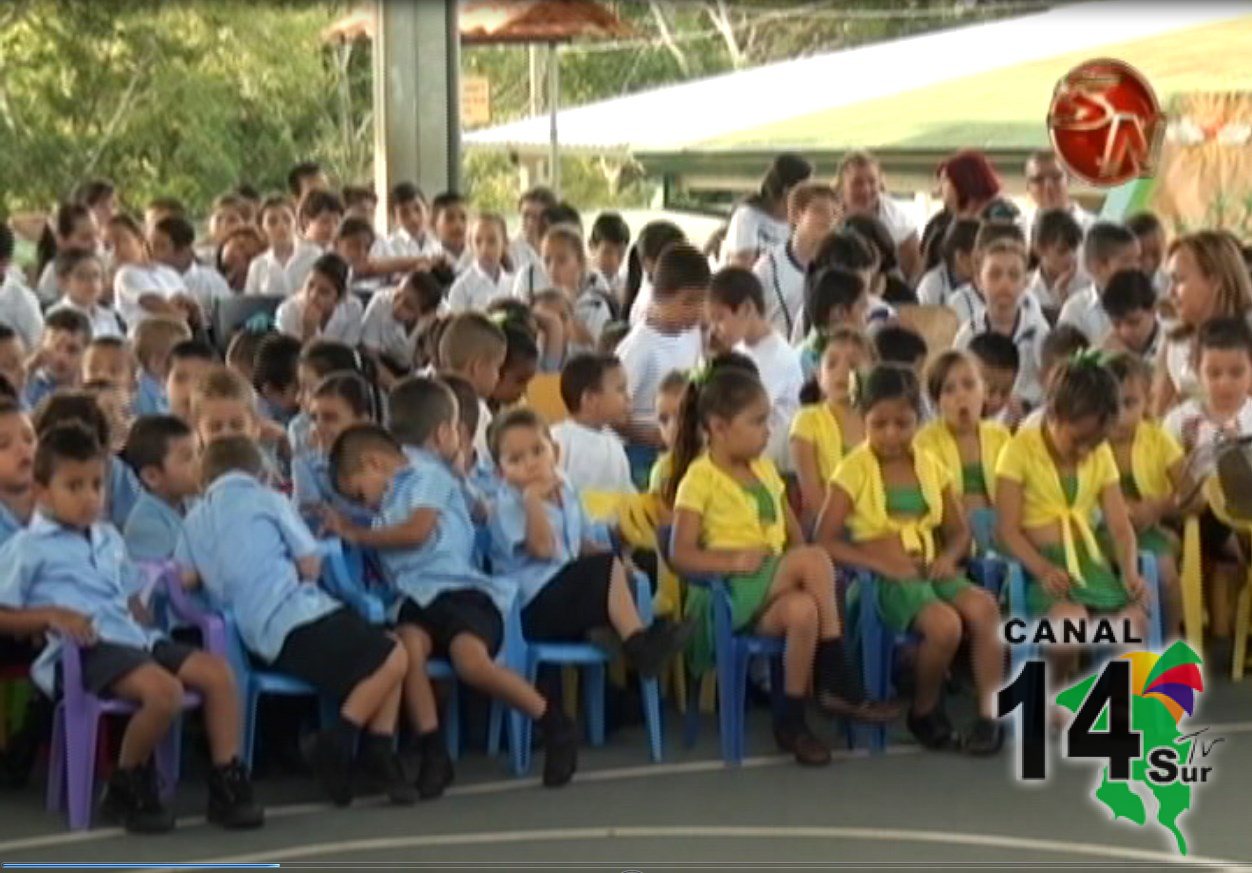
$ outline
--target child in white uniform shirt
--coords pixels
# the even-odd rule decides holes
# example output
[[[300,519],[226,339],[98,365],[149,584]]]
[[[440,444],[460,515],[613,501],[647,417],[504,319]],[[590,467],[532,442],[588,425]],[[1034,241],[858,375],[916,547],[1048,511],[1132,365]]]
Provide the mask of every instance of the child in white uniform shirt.
[[[1040,210],[1036,215],[1031,232],[1031,246],[1040,266],[1030,276],[1027,292],[1036,298],[1049,318],[1055,319],[1071,294],[1083,287],[1083,278],[1078,261],[1078,252],[1083,240],[1083,230],[1068,210],[1062,209]]]
[[[813,167],[799,155],[784,153],[776,156],[762,180],[759,191],[744,200],[732,212],[724,241],[721,248],[722,263],[751,267],[764,251],[783,244],[791,234],[787,220],[788,196],[794,187],[812,177]]]
[[[33,292],[26,288],[19,274],[15,276],[10,272],[15,242],[13,233],[4,222],[0,222],[0,323],[9,325],[21,336],[27,348],[34,348],[38,343],[42,333],[43,320],[38,301]]]
[[[966,349],[974,336],[988,331],[1012,338],[1019,352],[1019,367],[1013,394],[1032,407],[1042,403],[1043,386],[1039,378],[1041,346],[1049,331],[1049,326],[1038,309],[1029,307],[1024,296],[1026,284],[1027,256],[1025,249],[1011,240],[1000,239],[981,251],[978,267],[978,282],[983,291],[985,302],[983,314],[963,324],[954,341],[956,348]]]
[[[1111,324],[1100,301],[1100,296],[1112,275],[1120,270],[1133,269],[1139,266],[1139,247],[1135,236],[1122,225],[1108,222],[1097,222],[1088,231],[1083,252],[1085,269],[1091,278],[1091,285],[1070,297],[1062,308],[1057,324],[1070,324],[1082,331],[1092,345],[1102,345],[1111,330]]]
[[[199,305],[206,320],[212,312],[214,300],[234,296],[225,279],[214,268],[200,264],[196,260],[194,248],[195,232],[190,222],[178,215],[160,219],[149,234],[149,242],[153,259],[169,267],[180,275],[188,292]]]
[[[652,276],[661,253],[671,244],[687,241],[681,229],[669,221],[653,221],[643,226],[628,258],[627,278],[623,301],[623,309],[632,327],[645,320],[652,297]]]
[[[322,253],[320,247],[295,238],[295,213],[289,201],[282,197],[271,197],[264,201],[260,209],[260,226],[269,244],[268,249],[253,259],[248,268],[244,293],[251,295],[290,296],[302,287],[312,265]]]
[[[1220,436],[1235,437],[1252,436],[1252,357],[1252,331],[1243,317],[1215,319],[1205,323],[1200,329],[1196,338],[1198,369],[1203,398],[1188,399],[1170,411],[1162,422],[1165,429],[1181,443],[1188,454],[1211,450]],[[1213,458],[1192,472],[1201,478],[1212,472]]]
[[[618,301],[622,301],[625,288],[625,264],[627,251],[630,244],[630,230],[621,215],[615,212],[604,212],[598,215],[592,227],[589,239],[593,267],[605,286]]]
[[[630,465],[621,438],[610,428],[627,424],[630,410],[625,371],[615,355],[581,354],[569,359],[561,373],[561,395],[571,417],[552,428],[552,436],[558,448],[558,464],[570,485],[578,492],[635,493],[636,489],[631,478]]]
[[[54,263],[56,254],[63,249],[76,248],[101,254],[101,227],[94,212],[84,204],[73,202],[61,204],[45,229],[38,243],[40,270],[35,292],[43,305],[54,303],[60,295]]]
[[[472,251],[467,243],[467,204],[463,197],[455,192],[445,192],[436,196],[432,202],[432,226],[444,257],[457,275],[469,267],[473,259]]]
[[[631,328],[616,350],[626,372],[628,388],[632,403],[631,422],[628,431],[630,440],[653,446],[661,446],[660,433],[656,425],[655,398],[659,383],[672,371],[692,369],[699,361],[702,353],[702,341],[699,325],[710,276],[708,261],[701,252],[688,244],[671,244],[660,256],[655,270],[653,296],[645,320]]]
[[[470,237],[474,258],[469,267],[457,277],[448,294],[448,308],[454,312],[469,310],[483,311],[495,299],[511,296],[513,276],[503,268],[502,263],[507,237],[507,230],[503,217],[495,213],[481,213],[473,220]]]
[[[595,346],[605,325],[617,316],[616,301],[609,290],[598,283],[596,274],[588,269],[586,253],[582,238],[576,226],[561,224],[549,228],[544,238],[542,249],[544,267],[553,287],[562,291],[570,301],[574,316],[574,342],[586,346]]]
[[[345,261],[333,252],[318,258],[311,267],[304,285],[298,294],[284,301],[276,311],[276,325],[281,332],[305,342],[316,337],[338,340],[351,347],[357,346],[361,339],[363,307],[359,299],[348,292],[349,268]]]
[[[1152,211],[1141,211],[1127,218],[1125,222],[1126,226],[1138,239],[1140,251],[1140,269],[1150,277],[1159,300],[1169,293],[1170,279],[1163,267],[1166,243],[1166,232],[1160,220]]]
[[[920,305],[947,305],[950,297],[960,288],[974,280],[974,250],[980,222],[974,219],[957,219],[951,222],[943,237],[941,245],[941,263],[923,275],[918,285],[916,293]]]
[[[1104,345],[1108,350],[1129,352],[1143,359],[1150,367],[1154,367],[1165,337],[1165,330],[1157,314],[1156,307],[1157,302],[1156,291],[1148,274],[1138,269],[1118,272],[1111,277],[1100,300],[1113,328]]]
[[[764,291],[766,317],[770,324],[786,338],[795,335],[797,322],[802,320],[805,301],[806,271],[822,241],[830,233],[838,210],[836,192],[828,185],[817,182],[804,182],[793,188],[789,198],[788,212],[794,230],[788,240],[780,246],[768,249],[757,261],[753,269]]]
[[[117,310],[129,329],[133,330],[138,323],[151,315],[166,315],[186,318],[194,313],[198,316],[198,305],[190,297],[180,275],[172,269],[151,259],[141,228],[127,215],[117,215],[110,221],[109,230],[113,241],[114,263],[119,265],[114,275],[114,300]]]
[[[734,351],[744,354],[753,361],[769,397],[770,407],[769,424],[770,436],[765,455],[782,469],[790,469],[789,437],[792,420],[799,409],[803,380],[798,350],[792,348],[766,317],[766,293],[754,274],[741,268],[727,267],[719,271],[711,278],[706,306],[706,316],[712,344],[720,351]]]
[[[363,317],[361,343],[364,353],[375,360],[380,386],[389,389],[396,379],[412,372],[414,368],[418,341],[424,331],[439,313],[443,303],[443,287],[430,272],[417,271],[407,274],[400,285],[388,291],[380,291],[371,298]]]

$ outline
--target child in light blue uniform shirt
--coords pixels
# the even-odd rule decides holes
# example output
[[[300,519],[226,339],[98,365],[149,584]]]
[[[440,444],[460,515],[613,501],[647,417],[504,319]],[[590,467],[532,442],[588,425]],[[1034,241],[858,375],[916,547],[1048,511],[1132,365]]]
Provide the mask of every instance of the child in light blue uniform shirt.
[[[139,363],[140,373],[134,398],[133,410],[136,417],[169,414],[169,403],[165,386],[171,365],[170,354],[175,345],[193,338],[185,322],[167,317],[147,318],[135,327],[132,340],[135,357]]]
[[[374,514],[367,509],[351,502],[338,493],[330,480],[328,450],[340,433],[351,426],[371,422],[371,389],[362,377],[353,372],[338,372],[323,379],[310,391],[308,420],[312,429],[304,451],[295,453],[292,465],[293,499],[301,514],[315,531],[321,528],[324,508],[328,507],[361,525],[368,525]]]
[[[11,537],[0,553],[0,632],[10,634],[54,633],[32,669],[32,679],[49,696],[58,692],[62,638],[73,639],[81,648],[81,681],[86,691],[99,695],[109,694],[135,703],[144,717],[131,719],[123,736],[117,769],[111,777],[103,807],[106,815],[121,818],[128,830],[144,832],[171,830],[173,816],[161,806],[149,758],[162,735],[175,721],[165,704],[171,694],[181,695],[184,685],[202,693],[214,766],[210,782],[209,819],[227,827],[255,827],[262,822],[262,811],[252,803],[247,775],[238,759],[240,718],[238,696],[229,666],[216,656],[164,638],[159,632],[140,626],[129,610],[140,577],[126,560],[124,544],[114,526],[97,521],[103,509],[102,481],[107,453],[89,430],[72,422],[42,432],[34,463],[38,512],[28,528]]]
[[[175,562],[200,580],[215,607],[233,615],[245,648],[277,671],[297,677],[342,702],[339,723],[322,727],[313,750],[313,766],[326,792],[337,806],[351,803],[354,769],[382,783],[394,803],[412,803],[417,797],[401,774],[393,750],[396,707],[407,665],[406,652],[385,634],[333,599],[314,583],[321,570],[317,543],[289,500],[259,482],[263,462],[257,446],[245,436],[219,437],[205,447],[202,463],[206,493],[185,519],[183,533],[175,552]],[[360,762],[354,762],[359,737]]]
[[[491,451],[505,482],[500,489],[490,523],[492,571],[508,576],[520,586],[522,628],[527,641],[582,642],[590,632],[598,644],[616,646],[618,639],[628,663],[646,677],[657,675],[667,660],[681,649],[693,631],[693,624],[658,621],[644,628],[633,599],[624,565],[610,552],[600,550],[588,540],[590,523],[574,490],[557,472],[554,448],[545,424],[533,410],[518,407],[498,417],[492,430]]]
[[[552,788],[569,782],[576,768],[577,736],[573,723],[520,676],[494,660],[504,640],[504,614],[510,609],[514,593],[507,581],[486,576],[473,565],[475,534],[458,476],[448,464],[459,455],[456,399],[446,385],[433,379],[414,379],[408,389],[414,404],[406,414],[424,448],[404,450],[386,430],[371,424],[345,430],[331,452],[331,467],[337,484],[346,495],[380,511],[371,528],[362,528],[340,519],[334,525],[344,540],[376,548],[389,583],[402,595],[397,616],[397,633],[410,655],[410,669],[406,697],[411,725],[419,736],[422,758],[418,781],[420,796],[437,797],[452,779],[452,767],[438,733],[438,716],[425,667],[427,657],[450,658],[458,677],[543,724],[546,749],[544,783]]]
[[[169,404],[164,383],[156,379],[146,371],[140,373],[133,402],[133,412],[136,417],[150,416],[168,414],[169,410]]]
[[[123,535],[131,558],[143,561],[163,561],[172,557],[182,529],[188,502],[199,492],[199,451],[194,433],[183,420],[170,416],[152,416],[138,419],[129,433],[123,456],[128,466],[137,471],[146,489],[137,501],[123,529]]]

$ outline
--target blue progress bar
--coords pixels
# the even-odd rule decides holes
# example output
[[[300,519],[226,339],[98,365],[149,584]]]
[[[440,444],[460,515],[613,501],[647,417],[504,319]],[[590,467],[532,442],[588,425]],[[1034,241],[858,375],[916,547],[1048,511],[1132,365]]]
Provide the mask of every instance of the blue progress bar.
[[[22,864],[5,862],[4,869],[9,870],[278,870],[279,864],[121,864],[114,862],[105,863],[93,862],[83,862],[76,864]]]

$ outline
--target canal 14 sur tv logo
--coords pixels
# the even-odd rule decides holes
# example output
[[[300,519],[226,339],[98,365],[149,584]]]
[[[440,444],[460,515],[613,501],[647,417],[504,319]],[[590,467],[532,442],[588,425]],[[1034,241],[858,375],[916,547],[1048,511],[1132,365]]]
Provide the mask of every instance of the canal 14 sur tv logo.
[[[1091,791],[1095,804],[1118,820],[1148,828],[1149,818],[1171,835],[1178,853],[1188,854],[1188,843],[1179,820],[1192,804],[1194,789],[1213,779],[1213,751],[1224,739],[1210,734],[1208,728],[1183,723],[1194,713],[1197,694],[1204,690],[1201,658],[1184,642],[1176,641],[1163,652],[1133,651],[1105,662],[1095,672],[1053,695],[1052,704],[1073,714],[1063,733],[1063,758],[1067,761],[1094,760],[1101,762],[1099,775]],[[1017,777],[1028,784],[1047,779],[1049,760],[1048,666],[1045,660],[1031,656],[997,697],[1000,717],[1015,715],[1018,724]],[[1004,625],[1004,636],[1010,646],[1029,646],[1033,652],[1054,645],[1116,644],[1125,647],[1143,646],[1129,623],[1100,619],[1082,623],[1040,620],[1032,625],[1014,618]]]

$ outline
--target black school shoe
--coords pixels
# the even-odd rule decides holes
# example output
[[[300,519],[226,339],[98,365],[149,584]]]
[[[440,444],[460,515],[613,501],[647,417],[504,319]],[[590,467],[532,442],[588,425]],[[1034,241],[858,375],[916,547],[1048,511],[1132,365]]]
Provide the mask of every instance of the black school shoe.
[[[694,619],[686,619],[679,622],[659,619],[622,642],[622,650],[628,663],[642,678],[654,678],[660,674],[669,660],[684,649],[694,632],[696,627]]]
[[[967,754],[974,756],[991,756],[996,754],[1001,750],[1003,742],[1003,731],[999,722],[993,719],[979,717],[961,737],[961,750]]]
[[[155,771],[150,764],[129,768],[117,768],[110,778],[100,805],[101,817],[114,822],[120,822],[127,831],[132,833],[153,834],[169,832],[175,828],[174,815],[160,803]]]
[[[543,729],[545,757],[543,775],[543,785],[552,788],[564,786],[570,782],[577,768],[578,742],[578,732],[575,723],[556,705],[549,700],[548,709],[541,720]]]
[[[952,727],[940,703],[929,714],[919,716],[911,710],[907,717],[907,727],[923,748],[934,751],[954,750],[960,747],[960,739]]]
[[[352,780],[352,755],[345,745],[338,731],[333,728],[327,728],[320,731],[316,736],[310,758],[313,771],[323,789],[336,806],[348,806],[353,799]]]
[[[247,772],[239,760],[235,759],[223,766],[214,768],[209,777],[209,798],[207,816],[208,821],[229,830],[259,828],[264,823],[264,811],[253,799],[252,786]]]
[[[414,804],[418,798],[417,790],[405,779],[395,750],[393,737],[364,734],[360,742],[361,748],[358,762],[362,778],[366,782],[377,785],[387,796],[391,804],[405,806]]]
[[[796,762],[802,766],[817,767],[829,765],[832,760],[831,751],[824,742],[813,733],[806,723],[802,722],[790,727],[775,723],[774,734],[777,746],[782,751],[792,754]]]
[[[435,731],[428,737],[421,738],[421,756],[417,778],[415,784],[419,798],[423,800],[435,799],[441,796],[454,779],[454,768],[442,736],[439,731]]]

